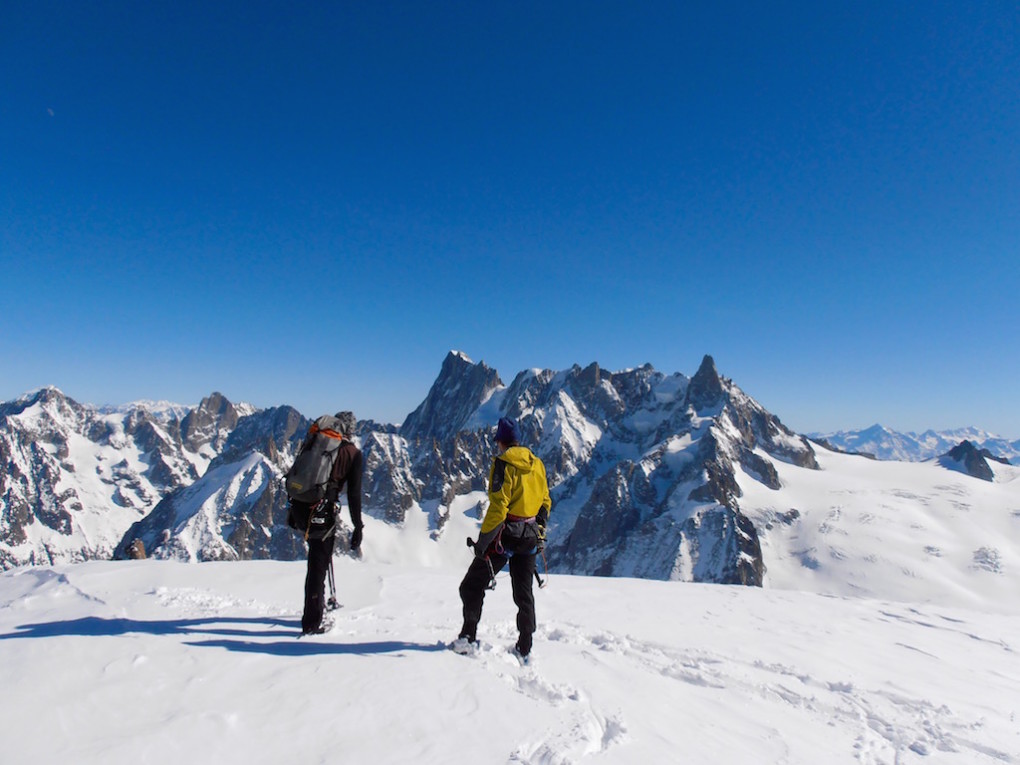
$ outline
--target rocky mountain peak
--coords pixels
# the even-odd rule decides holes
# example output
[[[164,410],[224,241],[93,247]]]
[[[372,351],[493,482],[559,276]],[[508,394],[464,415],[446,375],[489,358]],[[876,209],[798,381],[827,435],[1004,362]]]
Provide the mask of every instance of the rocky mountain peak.
[[[211,463],[210,468],[240,460],[252,452],[260,452],[284,471],[301,443],[311,423],[291,406],[281,406],[259,411],[241,418],[224,443],[222,451]]]
[[[19,415],[31,408],[38,405],[44,408],[57,406],[61,407],[66,406],[69,400],[57,387],[47,386],[24,395],[13,401],[7,402],[0,405],[0,418]]]
[[[68,399],[63,392],[58,388],[53,386],[46,386],[30,394],[26,399],[27,406],[31,406],[37,403],[62,403]]]
[[[502,383],[497,372],[483,362],[475,363],[462,352],[450,351],[444,360],[440,373],[422,404],[406,417],[399,433],[409,441],[432,439],[443,440],[450,437],[459,430],[471,415]]]
[[[994,459],[1000,462],[1005,462],[996,458],[986,449],[980,449],[968,440],[964,440],[939,459],[940,464],[951,469],[955,469],[977,478],[990,482],[994,481],[994,474],[987,460]]]
[[[692,378],[688,387],[686,403],[697,411],[716,406],[722,400],[724,393],[722,382],[713,358],[709,355],[705,355],[698,370]]]
[[[181,433],[184,443],[191,451],[198,452],[206,445],[211,445],[218,451],[225,441],[227,436],[237,425],[240,416],[233,405],[222,393],[214,392],[210,396],[203,398],[198,407],[187,414],[181,424]]]
[[[578,385],[587,388],[592,388],[598,386],[601,381],[601,370],[597,362],[593,362],[578,372],[576,379]]]

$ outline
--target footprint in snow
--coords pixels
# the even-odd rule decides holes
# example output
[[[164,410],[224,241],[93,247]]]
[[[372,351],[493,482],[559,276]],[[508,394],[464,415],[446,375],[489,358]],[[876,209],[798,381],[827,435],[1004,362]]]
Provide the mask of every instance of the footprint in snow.
[[[566,727],[559,731],[549,733],[537,740],[520,745],[511,755],[510,762],[531,765],[572,765],[584,757],[604,753],[612,747],[628,741],[627,727],[618,716],[604,716],[589,707],[572,715]]]

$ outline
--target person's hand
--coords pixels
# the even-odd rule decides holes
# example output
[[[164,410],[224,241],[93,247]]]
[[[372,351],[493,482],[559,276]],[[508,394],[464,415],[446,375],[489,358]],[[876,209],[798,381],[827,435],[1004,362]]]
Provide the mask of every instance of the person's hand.
[[[356,526],[353,531],[350,538],[350,548],[353,550],[358,550],[362,544],[363,538],[363,526]]]
[[[475,544],[474,548],[475,556],[481,558],[485,556],[489,547],[497,535],[501,527],[502,526],[497,526],[496,528],[484,534],[480,533],[478,540]]]

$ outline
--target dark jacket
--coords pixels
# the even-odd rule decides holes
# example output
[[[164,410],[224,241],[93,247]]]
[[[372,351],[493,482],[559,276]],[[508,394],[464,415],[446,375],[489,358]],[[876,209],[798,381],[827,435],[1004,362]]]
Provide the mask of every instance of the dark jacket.
[[[363,456],[361,450],[353,443],[345,438],[339,449],[330,478],[330,487],[327,491],[327,496],[330,501],[335,503],[338,499],[341,492],[346,482],[346,492],[352,522],[355,528],[362,528],[362,500],[361,496],[362,488]]]

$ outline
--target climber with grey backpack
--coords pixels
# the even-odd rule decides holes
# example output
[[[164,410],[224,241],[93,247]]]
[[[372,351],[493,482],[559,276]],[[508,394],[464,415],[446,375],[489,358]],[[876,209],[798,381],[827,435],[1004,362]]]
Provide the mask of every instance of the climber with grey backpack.
[[[354,414],[345,410],[333,416],[323,415],[312,424],[293,464],[285,475],[285,488],[289,501],[287,525],[301,533],[308,546],[308,564],[305,585],[305,599],[301,634],[320,634],[330,627],[323,623],[325,579],[328,571],[331,589],[330,608],[337,607],[332,569],[332,560],[337,528],[337,505],[340,493],[345,487],[353,528],[349,545],[352,552],[359,553],[362,540],[361,489],[363,466],[363,453],[352,441],[356,425]]]

